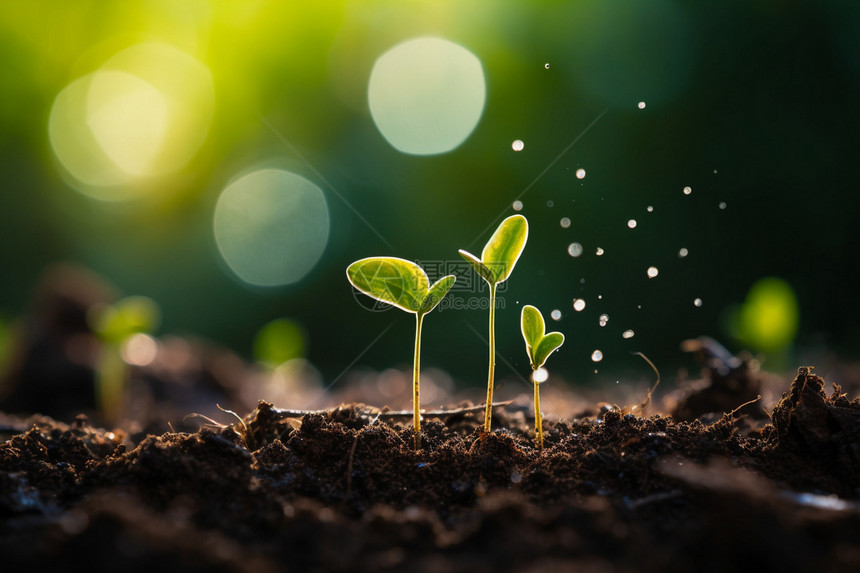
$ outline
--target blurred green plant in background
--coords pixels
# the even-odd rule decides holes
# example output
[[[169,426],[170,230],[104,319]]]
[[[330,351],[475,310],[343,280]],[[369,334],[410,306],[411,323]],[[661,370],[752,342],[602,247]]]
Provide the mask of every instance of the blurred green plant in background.
[[[521,262],[524,279],[498,295],[509,309],[519,308],[523,299],[549,310],[573,348],[602,349],[599,377],[642,370],[630,353],[639,349],[667,369],[683,361],[678,341],[705,334],[725,338],[720,316],[761,276],[778,276],[793,286],[797,304],[778,307],[782,326],[765,344],[750,317],[738,342],[768,353],[816,339],[849,358],[860,357],[859,305],[853,268],[860,239],[853,168],[860,125],[860,9],[853,3],[690,3],[670,0],[599,2],[381,2],[58,1],[0,3],[0,230],[0,315],[21,316],[36,278],[50,261],[70,260],[93,268],[127,292],[142,293],[162,307],[162,331],[199,334],[252,356],[258,327],[285,315],[307,334],[307,358],[330,380],[356,360],[379,369],[392,367],[391,356],[409,356],[409,340],[391,335],[367,346],[393,319],[393,312],[366,316],[342,282],[342,267],[369,251],[429,260],[480,240],[467,229],[491,228],[517,207],[540,232],[529,238],[536,256]],[[437,327],[424,338],[426,353],[462,382],[481,385],[483,342],[463,322],[481,329],[485,314],[476,306],[460,311],[438,310]],[[595,379],[590,350],[559,355],[556,368],[574,383]],[[518,366],[521,350],[510,336],[497,350]],[[499,331],[515,331],[518,312],[499,315]],[[486,298],[479,280],[462,300]],[[574,298],[588,302],[580,313],[571,307]],[[818,222],[799,234],[797,221]]]

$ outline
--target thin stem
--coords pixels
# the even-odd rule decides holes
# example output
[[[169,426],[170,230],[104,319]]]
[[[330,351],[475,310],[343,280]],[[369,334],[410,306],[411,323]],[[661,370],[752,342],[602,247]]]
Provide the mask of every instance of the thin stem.
[[[488,433],[491,431],[493,394],[494,384],[495,352],[495,343],[494,328],[495,310],[496,284],[491,284],[490,287],[489,344],[489,359],[488,386],[484,424],[484,431]]]
[[[419,387],[420,367],[420,346],[423,317],[423,313],[416,313],[416,322],[415,345],[413,381],[413,415],[414,437],[414,448],[417,450],[421,448],[420,423],[420,405],[419,401],[420,393]]]
[[[533,375],[534,393],[535,425],[536,437],[538,443],[539,451],[543,450],[542,416],[540,406],[539,387],[539,383],[535,381]]]

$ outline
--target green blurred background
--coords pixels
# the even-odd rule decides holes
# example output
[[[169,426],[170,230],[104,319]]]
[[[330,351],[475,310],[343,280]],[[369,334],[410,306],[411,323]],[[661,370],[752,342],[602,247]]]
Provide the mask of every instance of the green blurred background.
[[[31,290],[48,263],[71,260],[106,276],[124,294],[151,297],[162,309],[159,332],[198,335],[252,357],[258,331],[275,319],[289,318],[285,337],[331,381],[347,367],[395,368],[411,362],[413,320],[400,311],[370,312],[355,298],[344,274],[348,263],[368,255],[391,255],[419,261],[457,261],[460,247],[478,253],[494,227],[519,198],[532,229],[524,255],[501,295],[505,306],[497,315],[497,350],[521,374],[529,372],[518,324],[522,303],[562,313],[549,327],[564,332],[568,341],[548,367],[575,384],[649,371],[631,351],[645,352],[666,374],[689,363],[678,347],[682,339],[702,335],[717,337],[732,349],[760,351],[778,368],[823,351],[851,360],[860,358],[857,173],[860,125],[860,9],[856,2],[626,1],[243,2],[157,0],[141,2],[4,2],[0,4],[0,313],[5,324],[26,312]],[[449,78],[418,107],[432,108],[443,95],[452,99],[405,132],[421,144],[427,122],[446,130],[444,119],[463,125],[462,142],[443,152],[415,155],[392,146],[368,104],[369,82],[377,59],[398,44],[421,37],[442,38],[479,62],[483,94]],[[309,267],[288,284],[261,286],[242,280],[223,257],[212,228],[220,195],[240,176],[262,168],[284,169],[313,183],[308,199],[282,206],[284,237],[271,243],[244,243],[244,261]],[[484,384],[487,310],[440,310],[424,326],[423,365],[445,368],[459,384]],[[406,80],[390,82],[381,104],[401,113],[397,90],[423,89]],[[457,107],[470,97],[480,103],[478,116]],[[573,242],[583,245],[580,257],[567,253]],[[588,303],[581,313],[571,307],[576,297]],[[598,364],[590,359],[595,348],[605,356]],[[458,292],[464,300],[487,294]]]

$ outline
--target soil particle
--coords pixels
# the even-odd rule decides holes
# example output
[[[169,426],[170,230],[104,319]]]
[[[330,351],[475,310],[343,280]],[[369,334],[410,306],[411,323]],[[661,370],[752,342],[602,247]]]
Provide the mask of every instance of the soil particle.
[[[531,421],[521,408],[497,408],[495,431],[484,434],[479,416],[460,412],[428,417],[422,425],[422,450],[414,450],[411,422],[359,403],[297,417],[263,402],[245,418],[227,426],[207,425],[193,433],[167,433],[130,443],[125,435],[90,427],[84,418],[69,426],[43,417],[3,425],[12,436],[0,446],[0,553],[9,572],[88,564],[91,569],[257,571],[526,571],[550,569],[617,571],[721,571],[730,569],[855,571],[860,567],[860,465],[858,461],[858,400],[851,401],[837,388],[826,396],[822,379],[803,368],[772,414],[774,423],[754,424],[736,413],[722,415],[715,422],[679,421],[666,415],[638,416],[610,406],[597,418],[545,422],[547,440],[542,454],[535,447]]]

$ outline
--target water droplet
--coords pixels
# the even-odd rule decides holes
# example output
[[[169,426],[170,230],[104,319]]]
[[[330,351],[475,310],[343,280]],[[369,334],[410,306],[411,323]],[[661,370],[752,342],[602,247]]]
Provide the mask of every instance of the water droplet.
[[[646,103],[644,101],[640,101],[638,104],[638,108],[640,109],[644,109],[646,107]]]
[[[548,371],[542,367],[533,372],[533,380],[538,383],[545,382],[548,378]]]
[[[688,186],[687,186],[683,188],[683,193],[686,195],[690,195],[692,192],[692,188]]]
[[[581,244],[574,242],[569,245],[567,250],[569,255],[573,257],[578,257],[583,253],[583,248]]]
[[[577,169],[576,174],[577,179],[584,179],[586,175],[586,173],[585,169],[581,168]]]
[[[546,63],[544,67],[546,68],[544,69],[550,69],[550,64],[548,63]]]
[[[522,140],[516,139],[512,144],[512,149],[516,152],[522,151],[524,148],[524,143]]]
[[[560,310],[556,309],[554,309],[551,313],[551,317],[552,319],[557,321],[561,319],[562,318],[562,314]]]
[[[604,313],[599,316],[599,324],[602,328],[603,327],[607,324],[609,319],[608,315]]]
[[[550,208],[554,206],[554,201],[552,200],[548,200],[546,204],[548,208],[549,206]]]
[[[649,205],[648,207],[647,205],[646,211],[650,213],[654,211],[653,206]]]
[[[571,223],[570,219],[566,217],[565,217],[560,220],[560,224],[562,228],[569,228]]]
[[[602,300],[603,296],[602,298],[602,294],[598,295],[598,300]]]
[[[523,209],[523,204],[521,201],[517,200],[515,201],[514,201],[512,206],[515,211],[519,211]]]
[[[725,203],[727,202],[720,202],[718,206],[719,208],[719,209],[723,210],[726,209],[727,204]]]
[[[603,248],[597,247],[595,252],[597,256],[602,256],[604,253],[605,252]]]
[[[603,358],[603,353],[599,350],[594,350],[591,356],[592,361],[594,362],[598,362],[602,360]]]
[[[578,312],[583,310],[585,308],[586,304],[585,300],[580,298],[577,298],[573,300],[573,306],[574,310]]]
[[[695,298],[693,302],[694,306],[699,307],[701,307],[703,303],[702,299],[700,298]]]
[[[681,248],[678,253],[679,258],[685,258],[688,254],[688,249],[686,248]]]
[[[630,229],[634,229],[637,225],[637,221],[634,219],[630,219],[629,221],[628,219],[627,225]]]
[[[512,483],[517,484],[521,482],[522,478],[522,473],[516,470],[511,473],[511,475],[510,479]]]
[[[652,266],[647,269],[647,276],[650,278],[655,278],[658,274],[659,272],[657,268],[653,266]]]
[[[623,339],[629,339],[633,337],[634,337],[635,333],[632,329],[627,329],[629,330],[625,330],[622,334]]]

